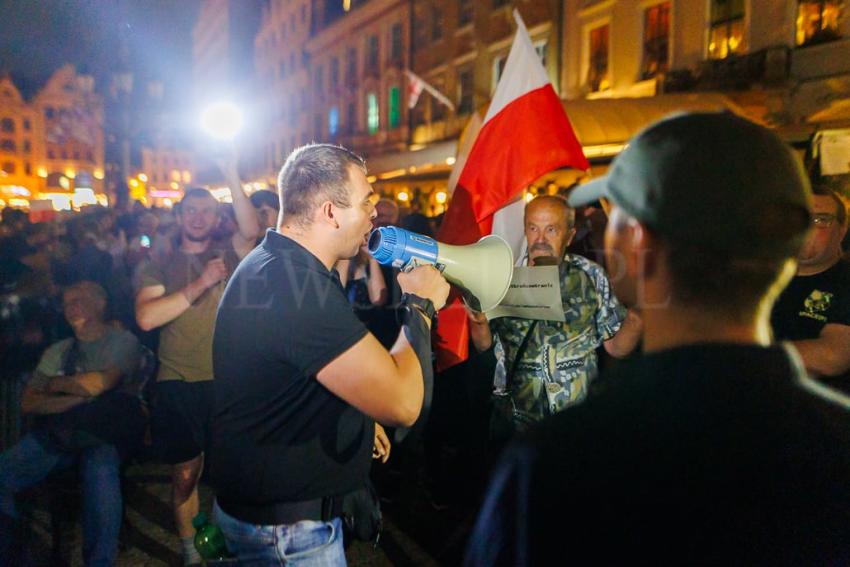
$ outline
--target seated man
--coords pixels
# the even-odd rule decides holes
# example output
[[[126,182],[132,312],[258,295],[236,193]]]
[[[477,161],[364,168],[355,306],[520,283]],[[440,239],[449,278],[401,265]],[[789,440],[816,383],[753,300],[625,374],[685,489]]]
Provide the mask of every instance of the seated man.
[[[63,294],[64,315],[74,332],[74,337],[57,342],[45,351],[31,380],[25,387],[22,398],[22,412],[44,416],[43,420],[14,446],[0,454],[0,566],[11,557],[14,524],[17,517],[15,494],[39,483],[53,471],[77,465],[80,471],[83,506],[83,555],[86,565],[114,565],[122,515],[122,501],[119,478],[121,452],[143,433],[144,421],[139,419],[138,393],[140,385],[133,380],[139,362],[140,350],[138,340],[127,331],[117,329],[105,323],[106,293],[98,284],[84,281],[71,286]],[[112,399],[117,397],[125,399],[126,405]],[[110,391],[110,398],[100,397]]]
[[[489,324],[483,314],[471,313],[470,334],[477,350],[481,353],[494,346],[497,362],[494,388],[505,392],[512,402],[514,430],[523,430],[530,424],[581,401],[586,397],[590,381],[596,376],[598,366],[596,348],[602,345],[609,354],[618,358],[628,354],[638,345],[641,329],[640,320],[635,314],[628,314],[612,292],[608,277],[600,266],[581,256],[565,253],[575,233],[575,212],[562,197],[554,196],[540,196],[531,201],[525,209],[525,234],[528,243],[528,265],[558,265],[563,305],[566,317],[566,322],[540,321],[510,317],[496,319]]]

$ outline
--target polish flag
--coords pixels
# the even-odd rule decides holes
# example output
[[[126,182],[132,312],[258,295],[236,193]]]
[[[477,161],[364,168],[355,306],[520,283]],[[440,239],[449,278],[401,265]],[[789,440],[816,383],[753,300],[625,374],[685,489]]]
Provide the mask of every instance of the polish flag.
[[[547,172],[565,167],[587,170],[589,165],[561,103],[551,83],[521,18],[515,9],[514,14],[518,29],[502,75],[480,128],[466,155],[460,152],[455,167],[461,167],[459,177],[437,239],[441,242],[457,245],[472,244],[487,234],[497,234],[505,238],[513,250],[515,259],[521,262],[524,246],[523,213],[525,204],[521,197],[522,190]],[[436,344],[437,366],[440,371],[468,358],[468,330],[466,313],[456,297],[440,314]]]

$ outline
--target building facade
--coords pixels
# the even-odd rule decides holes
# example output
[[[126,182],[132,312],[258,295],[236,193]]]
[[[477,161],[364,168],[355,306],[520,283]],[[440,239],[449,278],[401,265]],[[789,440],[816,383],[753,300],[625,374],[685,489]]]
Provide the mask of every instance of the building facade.
[[[649,97],[668,98],[673,94],[702,98],[719,95],[727,97],[730,108],[756,121],[780,129],[791,142],[807,137],[816,128],[850,119],[846,102],[850,94],[850,18],[843,16],[840,0],[565,0],[564,9],[565,27],[563,85],[566,99],[619,99]]]
[[[104,174],[103,102],[95,92],[94,79],[90,76],[77,74],[73,66],[67,65],[56,71],[31,101],[25,101],[9,76],[0,79],[0,195],[5,204],[27,208],[31,199],[49,199],[55,209],[61,210],[94,203],[107,204],[103,183]]]

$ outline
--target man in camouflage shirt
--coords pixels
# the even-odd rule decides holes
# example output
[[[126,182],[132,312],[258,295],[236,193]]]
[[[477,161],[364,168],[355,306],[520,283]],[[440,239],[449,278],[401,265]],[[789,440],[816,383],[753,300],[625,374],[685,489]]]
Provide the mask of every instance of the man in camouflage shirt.
[[[524,223],[528,249],[528,265],[558,265],[565,322],[534,320],[506,317],[493,320],[489,325],[482,314],[471,313],[471,335],[477,350],[481,352],[493,348],[496,359],[494,392],[507,394],[512,401],[515,430],[523,430],[529,425],[584,399],[590,382],[598,373],[597,347],[602,344],[608,353],[615,357],[622,357],[630,353],[638,343],[641,331],[640,319],[626,310],[613,294],[606,273],[602,267],[583,257],[566,253],[566,249],[575,234],[574,224],[575,212],[561,197],[540,195],[526,206]],[[524,352],[520,352],[527,335],[528,339]]]

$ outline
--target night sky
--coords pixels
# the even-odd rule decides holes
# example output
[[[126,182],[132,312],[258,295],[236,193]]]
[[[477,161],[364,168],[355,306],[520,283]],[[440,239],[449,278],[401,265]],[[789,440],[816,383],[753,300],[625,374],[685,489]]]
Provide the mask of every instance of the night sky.
[[[165,82],[167,99],[178,99],[181,91],[190,87],[192,32],[199,8],[199,0],[0,0],[0,72],[10,71],[26,96],[32,96],[34,90],[42,86],[51,73],[66,63],[74,63],[79,71],[92,74],[97,78],[97,89],[104,93],[110,73],[121,64],[122,40],[127,43],[128,63],[140,86],[151,79]]]

